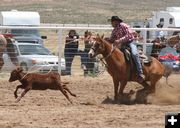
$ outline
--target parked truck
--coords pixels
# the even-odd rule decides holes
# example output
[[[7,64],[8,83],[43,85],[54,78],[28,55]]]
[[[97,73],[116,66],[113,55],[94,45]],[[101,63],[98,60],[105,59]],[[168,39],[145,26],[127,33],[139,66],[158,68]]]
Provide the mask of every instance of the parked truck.
[[[40,16],[38,12],[25,11],[21,11],[13,10],[11,11],[1,11],[0,14],[0,25],[3,26],[39,26],[40,24]],[[43,44],[43,39],[44,39],[48,38],[45,36],[41,36],[39,30],[37,29],[3,29],[2,28],[1,33],[9,33],[13,35],[14,39],[15,39],[19,42],[37,43],[42,44]]]

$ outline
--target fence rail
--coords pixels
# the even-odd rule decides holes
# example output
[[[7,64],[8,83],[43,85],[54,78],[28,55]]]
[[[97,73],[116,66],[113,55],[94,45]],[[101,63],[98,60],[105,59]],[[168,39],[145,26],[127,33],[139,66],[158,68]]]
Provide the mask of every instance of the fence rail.
[[[61,72],[61,59],[63,55],[63,53],[65,38],[66,35],[68,30],[73,29],[79,31],[80,33],[84,33],[81,31],[89,30],[93,31],[97,31],[103,33],[105,32],[108,36],[113,28],[109,25],[95,24],[42,24],[39,26],[0,26],[0,30],[7,29],[37,29],[44,32],[45,34],[49,34],[53,39],[53,44],[49,41],[51,41],[51,39],[47,39],[49,40],[46,42],[47,48],[52,47],[56,49],[56,53],[58,53],[58,70],[60,74]],[[143,42],[142,40],[143,52],[144,52],[146,53],[147,47],[150,45],[145,42],[147,42],[146,38],[147,34],[147,31],[160,31],[158,30],[165,31],[180,31],[180,28],[131,28],[134,30],[138,31],[140,30],[143,34]],[[50,31],[54,31],[53,34],[51,33],[50,32]],[[53,47],[53,45],[56,45],[56,47]],[[51,47],[50,45],[51,43]],[[80,68],[80,65],[79,66]]]

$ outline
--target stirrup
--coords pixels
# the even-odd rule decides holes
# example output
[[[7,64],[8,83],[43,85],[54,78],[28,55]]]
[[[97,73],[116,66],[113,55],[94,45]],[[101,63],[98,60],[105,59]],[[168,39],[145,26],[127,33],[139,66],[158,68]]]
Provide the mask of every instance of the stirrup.
[[[138,76],[142,78],[145,79],[145,75],[144,74],[141,74]]]
[[[140,83],[144,82],[145,78],[146,77],[142,74],[141,73],[138,77],[138,83]]]

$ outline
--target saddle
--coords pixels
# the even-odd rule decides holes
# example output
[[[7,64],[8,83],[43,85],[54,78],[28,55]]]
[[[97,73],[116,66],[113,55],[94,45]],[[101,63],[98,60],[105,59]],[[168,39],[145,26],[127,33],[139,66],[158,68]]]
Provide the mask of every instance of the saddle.
[[[126,59],[126,64],[129,64],[130,65],[129,72],[128,74],[127,72],[127,74],[129,78],[130,81],[132,78],[132,73],[134,68],[133,68],[135,64],[135,63],[132,57],[131,50],[129,45],[124,45],[122,46],[121,46],[120,50],[124,53],[125,61]],[[138,49],[139,57],[140,57],[141,65],[150,65],[150,64],[152,60],[150,56],[145,55],[142,51],[143,50]],[[135,67],[135,69],[137,73],[137,69]]]
[[[138,53],[140,58],[141,64],[150,64],[152,61],[151,56],[143,53],[142,49],[138,49]],[[133,61],[131,53],[131,50],[129,46],[130,45],[123,45],[120,50],[123,52],[125,57],[126,61],[130,62],[130,61],[134,62]]]

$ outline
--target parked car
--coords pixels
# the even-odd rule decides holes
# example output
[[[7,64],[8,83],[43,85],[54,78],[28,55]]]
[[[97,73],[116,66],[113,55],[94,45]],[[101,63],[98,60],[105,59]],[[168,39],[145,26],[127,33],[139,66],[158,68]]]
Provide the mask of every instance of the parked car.
[[[6,30],[7,32],[2,35],[4,35],[8,37],[10,37],[14,39],[16,41],[20,43],[31,43],[44,45],[43,41],[44,43],[43,39],[47,39],[47,36],[40,36],[39,31],[38,31],[34,29],[30,30],[26,29],[14,29],[9,32],[8,30]]]
[[[13,36],[13,40],[14,39],[20,43],[31,43],[44,45],[43,42],[42,38],[30,35],[28,36],[29,35],[25,36]]]
[[[28,71],[32,71],[47,72],[51,70],[54,71],[58,71],[58,56],[54,55],[46,48],[40,44],[26,43],[16,43],[18,42],[14,43],[15,49],[16,52],[18,56],[17,56],[20,66],[24,69],[22,70]],[[4,54],[3,57],[5,64],[5,65],[8,69],[13,68],[13,64],[11,62],[7,54]],[[63,58],[61,58],[61,70],[62,74],[64,74],[66,69],[65,63],[65,59]]]
[[[158,58],[160,61],[162,63],[169,66],[170,67],[175,71],[178,71],[176,72],[180,71],[180,53],[177,53],[176,49],[173,48],[169,46],[168,46],[164,48],[160,51]]]

